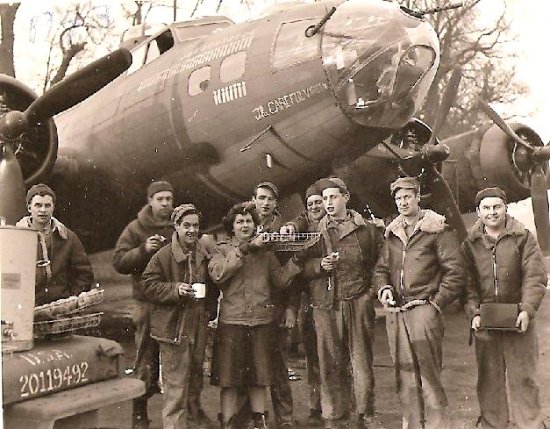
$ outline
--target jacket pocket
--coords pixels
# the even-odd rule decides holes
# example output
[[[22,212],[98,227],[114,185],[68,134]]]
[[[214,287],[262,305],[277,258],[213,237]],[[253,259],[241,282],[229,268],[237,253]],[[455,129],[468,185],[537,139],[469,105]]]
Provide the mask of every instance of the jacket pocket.
[[[164,339],[170,342],[179,342],[178,331],[181,321],[182,313],[177,307],[155,305],[151,311],[151,335],[159,339]]]

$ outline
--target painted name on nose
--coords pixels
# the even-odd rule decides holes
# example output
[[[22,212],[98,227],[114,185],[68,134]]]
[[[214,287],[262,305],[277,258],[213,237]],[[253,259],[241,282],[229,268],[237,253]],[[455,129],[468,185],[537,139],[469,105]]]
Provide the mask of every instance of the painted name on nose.
[[[275,99],[269,100],[266,104],[255,107],[252,111],[256,120],[260,120],[269,116],[277,114],[309,99],[314,96],[322,93],[328,90],[328,85],[322,81],[313,85],[307,87],[284,95]]]

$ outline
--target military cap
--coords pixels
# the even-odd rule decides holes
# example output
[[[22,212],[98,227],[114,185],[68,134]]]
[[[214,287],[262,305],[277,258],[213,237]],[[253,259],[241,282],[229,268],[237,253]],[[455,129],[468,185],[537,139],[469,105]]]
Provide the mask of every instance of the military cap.
[[[151,197],[156,193],[163,191],[168,191],[173,193],[173,188],[171,184],[169,182],[165,181],[154,181],[148,186],[147,193],[147,197]]]
[[[195,205],[190,203],[186,203],[180,205],[174,209],[171,215],[171,219],[174,224],[177,224],[180,219],[184,216],[190,214],[196,214],[200,216],[201,214],[195,206]]]
[[[398,189],[410,189],[415,191],[415,193],[420,193],[420,185],[419,181],[415,178],[411,177],[400,177],[390,184],[390,191],[392,196],[394,196]]]
[[[343,180],[337,177],[331,177],[329,178],[320,179],[320,180],[316,182],[318,188],[320,192],[324,191],[325,189],[334,188],[339,188],[342,193],[349,193],[347,186]]]
[[[318,181],[316,181],[316,182],[309,186],[306,191],[305,197],[306,201],[310,196],[317,195],[322,195],[322,193],[317,185],[318,183]]]
[[[279,197],[278,187],[273,183],[268,181],[266,181],[258,184],[254,189],[254,194],[256,193],[257,189],[262,188],[267,188],[271,190],[274,194],[276,199],[277,198]]]
[[[56,197],[55,192],[48,186],[45,184],[40,183],[32,186],[31,187],[28,191],[26,195],[26,205],[30,204],[31,201],[34,196],[38,195],[43,196],[48,195],[52,197],[54,203],[55,205]]]
[[[481,190],[476,194],[475,199],[475,206],[478,207],[482,199],[489,197],[496,197],[502,199],[507,204],[507,197],[505,191],[498,187],[488,187]]]

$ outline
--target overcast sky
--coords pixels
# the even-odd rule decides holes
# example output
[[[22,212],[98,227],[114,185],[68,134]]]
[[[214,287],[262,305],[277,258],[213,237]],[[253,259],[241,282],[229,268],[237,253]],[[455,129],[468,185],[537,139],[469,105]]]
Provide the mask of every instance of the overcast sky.
[[[519,76],[530,88],[530,95],[524,100],[518,100],[518,107],[527,110],[535,109],[537,111],[530,120],[524,120],[527,124],[532,126],[541,136],[546,144],[550,139],[550,81],[549,76],[550,64],[548,54],[550,50],[549,46],[550,40],[550,0],[531,0],[527,1],[516,0],[507,2],[507,6],[513,11],[513,29],[519,33],[518,46],[523,59],[517,62]],[[497,2],[494,0],[484,0],[493,3]]]

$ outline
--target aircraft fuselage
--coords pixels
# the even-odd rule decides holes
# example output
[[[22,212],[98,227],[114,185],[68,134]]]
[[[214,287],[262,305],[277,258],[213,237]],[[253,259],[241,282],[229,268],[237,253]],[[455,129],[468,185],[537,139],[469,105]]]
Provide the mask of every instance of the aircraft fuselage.
[[[60,144],[58,165],[54,168],[52,181],[66,196],[63,212],[83,234],[93,235],[93,241],[115,241],[114,237],[145,202],[144,191],[149,180],[164,178],[174,183],[177,202],[193,201],[200,207],[210,224],[216,222],[232,203],[249,198],[255,183],[268,179],[278,184],[284,195],[303,191],[310,181],[359,156],[409,121],[420,106],[432,81],[439,60],[438,43],[434,31],[424,20],[413,17],[392,3],[352,0],[347,2],[331,1],[295,7],[240,24],[209,20],[172,25],[133,48],[134,62],[128,72],[82,103],[56,117]],[[336,9],[317,34],[307,37],[306,30],[320,22],[333,5]],[[113,225],[105,231],[104,216],[113,220]],[[100,239],[98,229],[104,231],[107,238]]]

